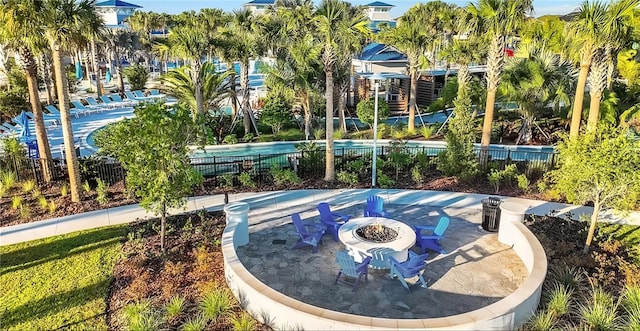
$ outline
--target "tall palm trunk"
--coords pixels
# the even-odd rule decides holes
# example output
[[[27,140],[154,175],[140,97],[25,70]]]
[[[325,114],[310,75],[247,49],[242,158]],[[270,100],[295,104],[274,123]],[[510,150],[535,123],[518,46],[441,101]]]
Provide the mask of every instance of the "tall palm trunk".
[[[349,81],[347,80],[342,82],[339,86],[337,90],[338,96],[338,106],[339,128],[340,131],[345,133],[347,132],[345,116],[346,100],[347,91],[349,87]]]
[[[125,90],[124,79],[122,64],[120,59],[118,59],[117,62],[116,66],[118,78],[119,85],[119,89],[120,93],[124,93]]]
[[[194,84],[196,104],[196,114],[203,114],[204,112],[203,90],[200,72],[202,66],[201,61],[197,60],[192,62],[192,80]],[[194,115],[194,119],[196,118]]]
[[[241,62],[240,68],[241,84],[242,96],[241,107],[243,114],[243,122],[245,134],[251,133],[251,121],[250,106],[249,73],[249,61],[250,60],[246,59]]]
[[[59,110],[61,114],[61,123],[63,136],[65,155],[68,171],[71,196],[72,202],[80,202],[81,198],[79,164],[75,151],[74,140],[69,107],[69,93],[67,81],[62,61],[62,56],[60,46],[56,43],[52,43],[53,63],[59,99]]]
[[[479,161],[481,165],[485,165],[488,161],[488,153],[490,142],[493,121],[494,117],[496,92],[500,81],[500,77],[504,60],[504,37],[499,35],[494,37],[491,43],[488,55],[487,66],[487,98],[485,108],[485,112],[482,132],[480,156]]]
[[[576,138],[580,130],[580,125],[582,117],[583,104],[585,88],[590,67],[593,55],[592,56],[593,52],[585,51],[581,59],[580,68],[574,101],[573,106],[570,129],[570,138]]]
[[[227,62],[227,71],[230,72],[229,79],[231,90],[231,102],[232,118],[233,116],[234,120],[238,110],[237,96],[236,85],[236,74],[234,70],[233,69],[233,63],[231,62]]]
[[[51,181],[50,161],[52,160],[51,152],[45,126],[38,90],[37,73],[37,65],[36,60],[32,52],[26,47],[22,47],[17,50],[21,60],[27,83],[31,108],[34,115],[35,130],[43,177],[44,181],[48,183]]]
[[[603,51],[599,51],[597,55],[594,57],[591,68],[591,72],[588,78],[590,89],[590,106],[587,124],[587,130],[591,131],[596,129],[599,116],[600,105],[602,97],[602,95],[607,83],[607,69],[608,71],[607,54]]]
[[[409,103],[408,131],[412,131],[415,130],[415,116],[417,104],[416,100],[417,98],[418,66],[418,62],[417,57],[409,61],[410,86]],[[379,96],[375,96],[376,98]]]
[[[50,71],[48,70],[49,66],[49,62],[46,57],[47,56],[43,55],[39,57],[40,65],[40,72],[42,73],[42,77],[43,83],[45,87],[47,98],[47,103],[51,105],[54,101],[53,95],[52,80],[50,75]]]
[[[326,137],[326,158],[325,174],[324,181],[334,181],[335,179],[334,150],[333,131],[333,122],[334,108],[333,91],[334,87],[333,78],[333,64],[335,63],[332,50],[328,48],[323,55],[324,61],[325,81],[326,93],[325,91],[326,105],[326,111],[325,115],[326,121],[325,127]]]
[[[93,64],[93,68],[96,78],[96,87],[97,99],[100,99],[101,94],[102,96],[101,83],[98,56],[96,50],[96,44],[95,40],[91,40],[91,49]]]
[[[308,91],[305,91],[302,97],[302,101],[304,109],[304,116],[305,136],[305,140],[309,140],[310,135],[311,117],[310,99]]]

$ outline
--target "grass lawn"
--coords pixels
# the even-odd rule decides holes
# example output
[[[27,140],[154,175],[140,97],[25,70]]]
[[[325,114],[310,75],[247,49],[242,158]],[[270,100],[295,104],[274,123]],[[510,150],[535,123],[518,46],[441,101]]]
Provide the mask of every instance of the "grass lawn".
[[[121,243],[126,235],[127,225],[123,225],[79,232],[8,246],[0,247],[0,283],[2,287],[0,294],[0,329],[26,330],[66,328],[100,330],[108,329],[105,321],[106,311],[106,299],[112,278],[114,264],[121,253]]]

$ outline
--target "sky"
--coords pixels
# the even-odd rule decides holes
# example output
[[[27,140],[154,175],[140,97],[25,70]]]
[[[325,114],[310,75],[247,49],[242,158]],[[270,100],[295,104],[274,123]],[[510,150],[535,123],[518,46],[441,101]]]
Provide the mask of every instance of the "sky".
[[[232,11],[236,9],[240,9],[244,3],[251,1],[249,0],[146,0],[125,0],[128,2],[142,6],[141,10],[146,11],[162,12],[172,14],[176,14],[184,11],[193,10],[198,11],[202,8],[219,8],[228,11]],[[540,16],[548,14],[567,14],[575,10],[584,0],[533,0],[534,10],[534,16]],[[418,2],[414,0],[380,0],[383,2],[396,6],[391,11],[391,16],[395,18],[402,15],[408,9]],[[445,2],[453,3],[463,7],[472,1],[465,0],[450,0]],[[376,0],[354,0],[350,2],[356,5],[363,5]]]

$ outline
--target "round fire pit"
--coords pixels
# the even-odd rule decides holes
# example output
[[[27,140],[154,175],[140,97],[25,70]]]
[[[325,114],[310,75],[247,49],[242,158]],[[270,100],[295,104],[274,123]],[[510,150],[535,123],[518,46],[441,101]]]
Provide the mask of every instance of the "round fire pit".
[[[398,235],[398,232],[392,228],[381,224],[373,224],[369,225],[363,226],[357,229],[355,233],[360,239],[377,243],[387,243],[392,241],[396,239]]]
[[[355,218],[350,220],[340,227],[338,233],[339,239],[358,263],[368,256],[373,256],[370,266],[378,268],[389,268],[388,256],[392,256],[399,261],[405,261],[408,257],[408,249],[412,247],[415,243],[416,237],[415,233],[411,227],[401,222],[395,220],[379,217],[365,217],[361,218]]]

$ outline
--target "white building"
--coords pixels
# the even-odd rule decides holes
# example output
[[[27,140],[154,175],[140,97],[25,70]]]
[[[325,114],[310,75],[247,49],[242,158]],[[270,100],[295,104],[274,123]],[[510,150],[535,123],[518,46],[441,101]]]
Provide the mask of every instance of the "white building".
[[[266,9],[270,6],[272,6],[275,4],[275,0],[253,0],[249,2],[244,4],[243,3],[243,7],[248,9],[255,15],[259,15],[264,13]]]
[[[95,4],[95,9],[98,14],[101,15],[107,27],[126,27],[123,23],[125,19],[132,15],[136,9],[143,7],[137,5],[126,2],[119,0],[107,0]]]

